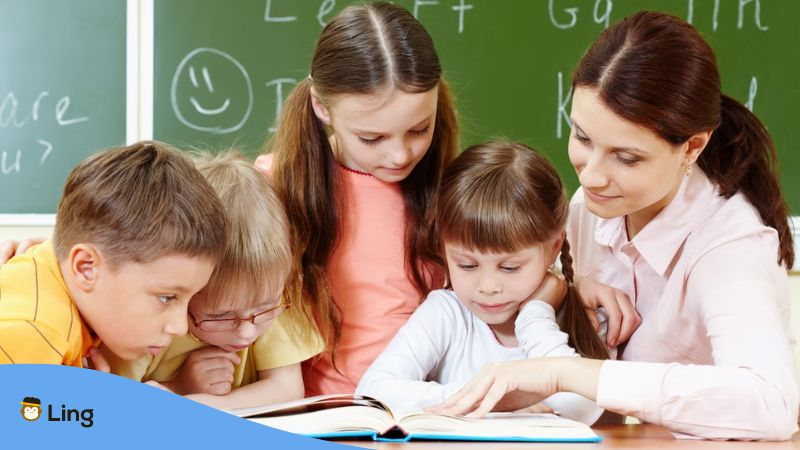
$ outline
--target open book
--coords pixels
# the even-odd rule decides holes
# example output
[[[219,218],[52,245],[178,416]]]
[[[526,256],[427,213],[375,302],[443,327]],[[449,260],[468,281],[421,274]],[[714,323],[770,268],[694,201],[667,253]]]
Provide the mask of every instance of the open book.
[[[440,440],[511,441],[546,442],[597,442],[601,440],[587,425],[550,414],[518,413],[493,413],[482,419],[473,419],[420,412],[395,416],[386,405],[373,398],[349,395],[324,395],[275,405],[230,410],[233,414],[267,426],[293,433],[317,438],[336,439],[366,437],[381,441]]]

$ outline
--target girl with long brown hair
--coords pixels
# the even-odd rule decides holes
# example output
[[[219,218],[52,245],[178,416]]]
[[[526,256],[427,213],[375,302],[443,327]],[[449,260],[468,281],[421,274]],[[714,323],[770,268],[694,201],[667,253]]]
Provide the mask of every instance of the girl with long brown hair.
[[[442,285],[442,273],[421,263],[420,255],[423,219],[430,207],[444,167],[456,156],[458,131],[455,109],[433,42],[423,26],[405,9],[388,3],[372,3],[347,7],[324,28],[315,48],[308,77],[299,83],[287,99],[275,135],[257,165],[269,173],[286,207],[295,259],[293,275],[286,286],[291,299],[315,319],[328,346],[324,355],[304,364],[306,395],[353,392],[363,372],[433,287]]]
[[[787,269],[793,266],[794,257],[788,211],[778,180],[774,147],[765,126],[739,102],[721,93],[719,74],[712,49],[689,23],[667,14],[640,11],[605,31],[583,57],[574,74],[569,153],[582,187],[572,200],[568,238],[573,245],[578,291],[585,296],[603,285],[631,299],[643,321],[620,352],[621,362],[571,358],[536,359],[490,367],[444,404],[443,412],[484,414],[509,390],[522,390],[546,396],[562,391],[579,393],[609,410],[668,427],[677,433],[715,439],[788,440],[797,429],[798,402],[789,319]]]
[[[572,285],[572,264],[565,232],[569,203],[555,168],[542,156],[523,144],[496,141],[469,147],[446,169],[430,223],[431,248],[438,250],[433,257],[449,274],[447,288],[432,291],[362,378],[356,393],[380,399],[396,411],[410,411],[439,404],[477,373],[484,364],[547,356],[584,356],[604,359],[608,357],[607,349],[594,330],[571,288],[562,307],[566,334],[559,329],[552,306],[542,300],[549,283],[560,283],[547,271],[559,257],[568,286]],[[593,402],[566,392],[544,400],[544,405],[570,418],[592,424],[603,411]]]

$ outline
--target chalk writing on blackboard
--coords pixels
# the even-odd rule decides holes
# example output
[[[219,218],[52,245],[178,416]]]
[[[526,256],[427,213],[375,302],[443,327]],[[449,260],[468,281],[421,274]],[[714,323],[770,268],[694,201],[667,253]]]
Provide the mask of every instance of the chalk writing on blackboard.
[[[50,104],[50,91],[44,90],[38,92],[34,99],[30,103],[30,108],[26,107],[27,103],[21,105],[19,96],[12,91],[7,93],[0,104],[0,129],[22,129],[28,127],[35,126],[37,122],[42,122],[52,118],[59,127],[66,127],[90,121],[89,116],[70,115],[71,100],[69,96],[61,96],[52,107],[52,116],[48,115]],[[4,175],[21,172],[23,168],[23,154],[27,158],[37,155],[39,165],[43,166],[52,152],[54,147],[50,140],[34,135],[31,140],[31,146],[24,148],[0,148],[0,174]]]
[[[178,65],[172,79],[170,94],[173,111],[181,123],[195,130],[221,134],[237,131],[245,124],[251,113],[254,101],[252,83],[244,66],[232,56],[220,50],[211,48],[197,48],[186,55]]]

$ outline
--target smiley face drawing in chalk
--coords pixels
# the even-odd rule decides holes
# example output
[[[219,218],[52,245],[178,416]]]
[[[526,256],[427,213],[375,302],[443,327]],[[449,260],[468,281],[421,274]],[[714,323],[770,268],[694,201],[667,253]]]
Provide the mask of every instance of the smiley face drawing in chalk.
[[[252,110],[253,104],[253,92],[250,77],[241,63],[225,52],[211,48],[197,48],[186,55],[177,67],[171,83],[171,102],[174,113],[180,122],[186,126],[199,131],[204,131],[216,134],[224,134],[237,131],[245,124]]]

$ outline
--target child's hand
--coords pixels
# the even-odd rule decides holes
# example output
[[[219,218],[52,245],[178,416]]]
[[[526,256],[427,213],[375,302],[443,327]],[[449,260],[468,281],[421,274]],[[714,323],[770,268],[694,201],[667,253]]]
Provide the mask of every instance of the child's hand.
[[[228,352],[217,347],[207,347],[191,353],[175,378],[170,384],[173,390],[180,395],[203,393],[215,395],[224,395],[230,393],[234,374],[234,366],[240,363],[240,357],[234,353]]]
[[[31,238],[20,241],[14,240],[7,240],[0,243],[0,265],[4,264],[13,257],[17,255],[22,254],[30,247],[40,244],[46,240],[45,238]]]
[[[541,300],[553,307],[555,311],[559,310],[562,304],[567,291],[566,285],[562,277],[551,272],[548,272],[537,289],[533,293],[529,298],[520,304],[520,310],[529,302],[533,300]]]
[[[108,362],[100,350],[95,347],[93,347],[88,350],[87,355],[83,359],[82,365],[87,368],[88,368],[107,373],[110,373],[110,366]]]

